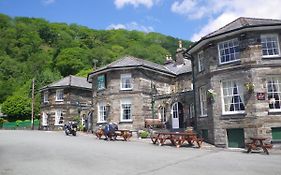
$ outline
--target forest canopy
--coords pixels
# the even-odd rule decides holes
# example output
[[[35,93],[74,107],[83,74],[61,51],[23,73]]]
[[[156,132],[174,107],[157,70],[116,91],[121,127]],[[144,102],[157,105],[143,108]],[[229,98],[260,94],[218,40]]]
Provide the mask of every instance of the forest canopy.
[[[18,17],[13,18],[0,13],[0,104],[2,104],[2,112],[11,115],[8,111],[12,111],[7,104],[12,104],[14,99],[20,103],[27,102],[24,99],[30,98],[31,86],[31,80],[35,77],[37,97],[37,113],[39,109],[39,89],[44,86],[67,75],[79,75],[86,76],[92,69],[93,65],[93,61],[97,61],[96,64],[97,67],[103,66],[125,55],[129,55],[148,60],[161,64],[165,61],[165,55],[169,54],[174,55],[178,46],[179,39],[153,32],[147,33],[138,31],[116,30],[96,30],[75,24],[55,23],[51,23],[43,19],[36,18]],[[187,47],[192,43],[189,41],[183,41],[185,47]],[[24,115],[28,115],[29,109],[26,109]],[[27,104],[20,104],[26,108]],[[13,117],[19,114],[12,113]]]

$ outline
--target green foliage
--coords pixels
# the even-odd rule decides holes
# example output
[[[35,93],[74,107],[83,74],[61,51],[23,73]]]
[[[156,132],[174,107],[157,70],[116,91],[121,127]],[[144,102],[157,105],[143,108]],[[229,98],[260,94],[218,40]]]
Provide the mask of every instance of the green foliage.
[[[86,78],[87,77],[89,73],[93,72],[93,68],[88,68],[90,69],[84,69],[79,71],[76,75],[77,76],[81,77],[85,77]]]
[[[0,128],[4,127],[3,126],[3,123],[6,121],[2,118],[0,118]]]
[[[145,138],[149,137],[150,133],[149,132],[144,130],[140,130],[139,133],[139,137],[141,138]]]
[[[2,105],[2,112],[10,117],[16,118],[20,118],[28,116],[32,115],[31,114],[31,99],[23,96],[14,95],[16,96],[11,96],[7,98],[7,99]]]
[[[93,67],[93,59],[98,60],[96,66],[99,67],[106,65],[125,55],[130,55],[152,61],[158,63],[163,63],[165,59],[165,54],[175,54],[179,39],[157,33],[146,33],[137,31],[115,30],[95,30],[74,24],[69,25],[64,23],[50,23],[44,19],[21,17],[12,18],[0,13],[0,103],[4,103],[5,112],[9,115],[15,117],[30,115],[30,106],[29,106],[31,94],[31,80],[35,78],[36,105],[36,110],[39,111],[40,101],[40,97],[38,92],[40,88],[70,74],[82,76],[86,77]],[[190,41],[183,41],[185,47],[189,47]],[[14,107],[7,107],[9,103]],[[18,98],[19,102],[15,102]],[[25,102],[21,101],[25,98]]]

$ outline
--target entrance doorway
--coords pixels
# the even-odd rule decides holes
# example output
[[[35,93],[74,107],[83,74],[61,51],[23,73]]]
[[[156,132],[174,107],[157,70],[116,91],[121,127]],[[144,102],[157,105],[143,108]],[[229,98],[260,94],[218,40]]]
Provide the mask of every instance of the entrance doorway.
[[[172,128],[175,129],[183,128],[184,127],[183,106],[181,103],[177,102],[175,102],[172,106],[171,115],[172,113]]]

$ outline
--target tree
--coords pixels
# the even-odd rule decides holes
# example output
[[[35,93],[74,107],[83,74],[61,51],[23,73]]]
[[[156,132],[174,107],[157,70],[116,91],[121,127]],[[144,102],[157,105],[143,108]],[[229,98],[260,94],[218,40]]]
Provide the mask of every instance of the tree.
[[[16,120],[17,119],[29,119],[29,117],[31,114],[31,99],[24,96],[14,95],[16,96],[10,96],[2,105],[2,112],[12,118]]]
[[[72,75],[74,75],[84,68],[86,62],[88,62],[89,56],[90,56],[87,50],[81,48],[75,47],[77,48],[68,48],[61,51],[57,58],[57,60],[56,65],[63,76]]]

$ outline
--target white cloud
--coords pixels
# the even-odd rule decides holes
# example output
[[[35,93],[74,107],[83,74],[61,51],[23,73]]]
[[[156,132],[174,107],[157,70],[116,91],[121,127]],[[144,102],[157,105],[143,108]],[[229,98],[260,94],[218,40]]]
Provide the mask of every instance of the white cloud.
[[[159,2],[159,0],[115,0],[114,2],[115,6],[119,9],[124,7],[126,5],[133,5],[134,7],[138,7],[140,5],[147,6],[145,7],[150,8],[155,4]]]
[[[122,24],[112,24],[108,26],[107,29],[108,30],[115,29],[113,30],[122,29],[126,29],[126,26]]]
[[[107,30],[116,29],[114,30],[119,29],[134,30],[142,31],[147,33],[155,31],[153,30],[155,29],[151,26],[147,26],[141,25],[136,22],[130,22],[132,23],[122,24],[112,24],[110,25],[106,28]]]
[[[42,0],[43,5],[48,5],[54,3],[55,3],[56,0]]]
[[[200,39],[203,36],[218,29],[223,26],[239,17],[269,18],[276,19],[281,19],[281,11],[280,13],[281,1],[279,0],[269,0],[271,1],[258,0],[252,1],[254,0],[183,0],[179,1],[179,0],[172,4],[171,9],[172,12],[180,14],[185,16],[189,19],[199,19],[206,18],[208,19],[208,23],[200,29],[198,33],[193,34],[191,40],[195,41]]]

